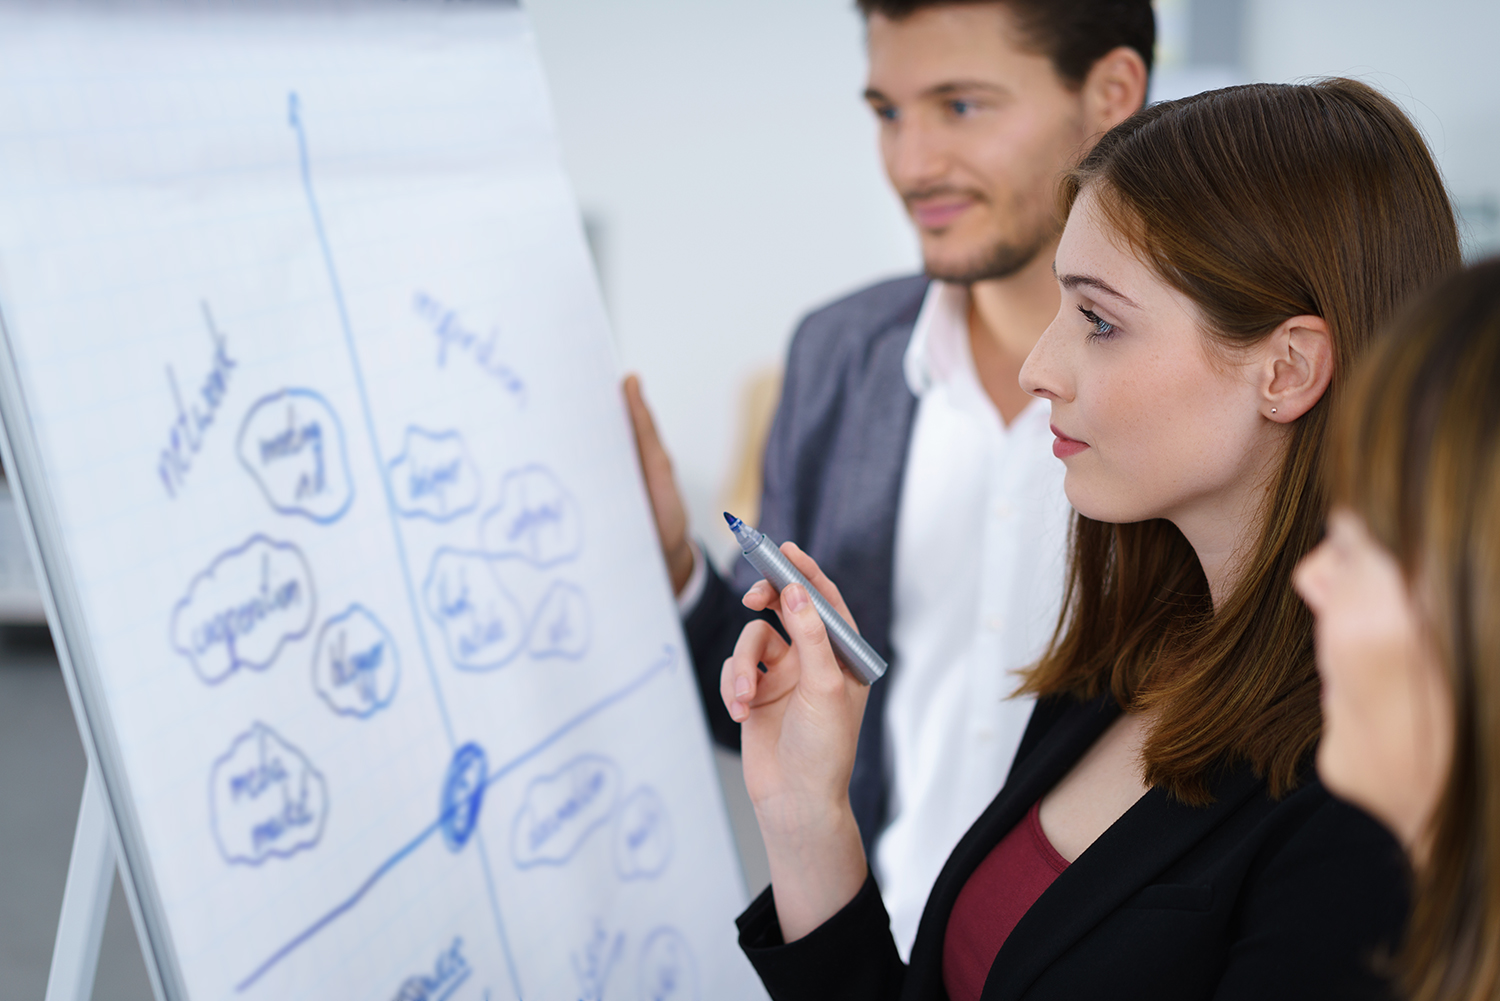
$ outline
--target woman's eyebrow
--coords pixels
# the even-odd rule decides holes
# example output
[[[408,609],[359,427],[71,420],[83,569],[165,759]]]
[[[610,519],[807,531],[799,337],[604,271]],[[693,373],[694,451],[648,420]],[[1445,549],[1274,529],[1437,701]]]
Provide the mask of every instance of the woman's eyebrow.
[[[1064,275],[1056,274],[1054,265],[1054,273],[1059,283],[1063,288],[1071,290],[1080,287],[1085,287],[1104,294],[1126,305],[1137,309],[1141,308],[1135,302],[1101,279],[1086,275]]]

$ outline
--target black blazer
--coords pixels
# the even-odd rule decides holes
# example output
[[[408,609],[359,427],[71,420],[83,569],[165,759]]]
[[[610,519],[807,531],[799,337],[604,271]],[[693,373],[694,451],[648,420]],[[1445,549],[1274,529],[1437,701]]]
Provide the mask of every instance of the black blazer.
[[[794,541],[811,554],[838,585],[865,639],[892,665],[887,676],[872,686],[859,739],[849,794],[867,849],[886,818],[887,798],[883,729],[885,692],[899,667],[892,655],[889,637],[896,519],[916,402],[903,376],[904,356],[930,280],[919,275],[876,284],[810,314],[799,325],[789,351],[780,403],[767,441],[759,528],[777,542]],[[739,598],[760,576],[745,562],[736,558],[725,581],[711,567],[703,596],[683,623],[711,730],[719,744],[738,750],[740,726],[729,718],[719,693],[721,668],[751,616]]]
[[[1265,1001],[1390,997],[1386,983],[1374,972],[1375,957],[1394,945],[1405,917],[1406,869],[1399,845],[1380,825],[1329,795],[1313,777],[1278,802],[1248,768],[1227,769],[1211,784],[1215,802],[1205,808],[1188,807],[1153,788],[1054,881],[1015,927],[989,971],[983,1001],[1080,1001],[1090,999]],[[843,999],[945,1000],[941,966],[945,928],[959,891],[986,855],[1065,774],[1120,712],[1106,697],[1085,704],[1054,698],[1039,703],[1005,787],[959,844],[934,885],[907,968],[898,958],[877,886],[871,878],[851,903],[814,932],[790,945],[783,945],[769,888],[739,919],[741,944],[775,1001]]]

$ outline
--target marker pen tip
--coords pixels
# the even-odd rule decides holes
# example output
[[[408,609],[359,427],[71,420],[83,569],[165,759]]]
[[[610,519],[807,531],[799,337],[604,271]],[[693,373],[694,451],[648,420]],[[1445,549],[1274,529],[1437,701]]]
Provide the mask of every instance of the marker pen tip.
[[[723,512],[723,515],[730,529],[734,530],[736,526],[742,524],[739,519],[728,512]]]

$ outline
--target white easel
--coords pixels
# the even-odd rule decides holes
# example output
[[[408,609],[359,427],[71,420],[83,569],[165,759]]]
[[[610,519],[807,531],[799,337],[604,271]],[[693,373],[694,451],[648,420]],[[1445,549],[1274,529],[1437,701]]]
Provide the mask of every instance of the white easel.
[[[45,997],[45,1001],[89,1001],[92,994],[115,870],[116,856],[109,812],[103,788],[94,766],[90,764],[86,775]]]

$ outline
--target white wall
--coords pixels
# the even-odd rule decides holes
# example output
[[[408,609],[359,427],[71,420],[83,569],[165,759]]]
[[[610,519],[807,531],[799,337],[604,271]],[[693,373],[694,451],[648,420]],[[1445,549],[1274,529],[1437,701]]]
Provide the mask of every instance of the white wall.
[[[1317,75],[1351,75],[1379,87],[1399,102],[1422,127],[1440,163],[1454,197],[1467,218],[1471,253],[1500,251],[1500,67],[1496,61],[1500,32],[1500,3],[1491,0],[1249,0],[1245,65],[1252,79],[1286,81]]]
[[[697,532],[721,545],[728,542],[716,505],[733,448],[740,386],[748,371],[779,362],[794,323],[808,309],[877,278],[918,269],[919,257],[907,223],[880,170],[872,118],[860,97],[865,81],[863,26],[850,0],[526,0],[552,88],[564,159],[582,206],[598,229],[605,288],[624,364],[640,372],[673,454]]]

